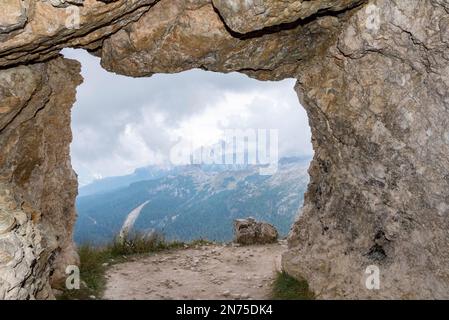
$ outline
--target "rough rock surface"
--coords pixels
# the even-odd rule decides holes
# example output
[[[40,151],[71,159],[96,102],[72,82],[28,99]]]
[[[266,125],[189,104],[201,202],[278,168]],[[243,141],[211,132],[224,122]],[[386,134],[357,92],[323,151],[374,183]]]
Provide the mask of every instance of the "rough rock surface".
[[[44,61],[57,56],[61,48],[69,46],[83,46],[90,50],[95,50],[101,45],[101,41],[105,36],[113,34],[128,23],[137,19],[152,6],[155,0],[120,0],[107,4],[94,0],[84,0],[82,6],[73,5],[71,4],[80,1],[69,1],[53,0],[49,1],[35,0],[7,0],[6,6],[2,2],[2,15],[0,19],[0,67],[4,67],[32,61]],[[10,13],[3,16],[3,12]]]
[[[310,170],[311,180],[302,215],[294,225],[289,238],[290,251],[283,258],[284,268],[293,275],[305,277],[319,298],[449,298],[449,187],[449,133],[447,129],[449,97],[449,5],[446,0],[296,1],[232,1],[206,0],[114,1],[110,3],[87,0],[77,7],[80,11],[79,25],[73,28],[73,16],[66,16],[75,8],[66,1],[8,1],[1,3],[5,15],[0,16],[0,113],[0,170],[1,184],[0,249],[0,298],[48,297],[48,276],[58,266],[57,259],[68,260],[71,244],[69,240],[76,183],[69,164],[69,110],[79,78],[72,63],[48,59],[56,57],[59,49],[69,46],[84,47],[102,58],[102,64],[107,70],[131,76],[147,76],[159,72],[175,72],[195,68],[224,72],[238,71],[263,80],[293,77],[298,79],[296,90],[310,117],[315,154]],[[366,268],[373,265],[380,269],[380,290],[368,290],[365,285]],[[46,63],[20,66],[26,63],[46,60]],[[61,229],[67,233],[60,238]]]
[[[101,52],[102,66],[109,71],[131,76],[148,76],[155,73],[166,72],[173,73],[195,68],[221,72],[239,71],[263,80],[284,78],[296,74],[299,61],[308,60],[317,52],[324,50],[342,23],[335,17],[325,16],[306,24],[296,24],[278,32],[264,34],[259,36],[249,35],[243,38],[233,36],[225,26],[209,0],[173,0],[159,2],[138,21],[130,24],[104,41]]]
[[[290,234],[291,251],[284,256],[284,266],[290,273],[306,277],[314,290],[324,298],[334,297],[349,298],[447,298],[449,294],[449,252],[446,247],[449,242],[449,156],[448,106],[449,101],[448,44],[448,3],[441,1],[376,1],[377,5],[368,6],[354,15],[334,45],[325,56],[304,68],[298,79],[297,89],[302,103],[307,108],[313,133],[315,156],[310,170],[311,180],[301,216]],[[366,291],[363,275],[369,265],[376,265],[380,270],[380,291]]]
[[[81,83],[79,63],[59,58],[48,63],[12,68],[0,72],[0,147],[2,151],[0,155],[0,299],[40,299],[53,297],[50,287],[50,280],[58,281],[65,270],[65,265],[77,264],[77,256],[74,250],[72,239],[72,232],[75,219],[74,199],[77,193],[77,178],[70,165],[69,145],[72,137],[70,129],[70,110],[75,100],[76,87]]]
[[[242,34],[253,32],[279,25],[292,23],[301,19],[305,19],[315,15],[336,12],[343,10],[361,3],[361,0],[324,0],[320,1],[298,0],[288,0],[284,1],[274,0],[213,0],[213,5],[218,11],[228,27],[233,31]]]
[[[277,241],[278,237],[278,233],[275,227],[267,223],[263,222],[259,222],[252,218],[246,219],[239,219],[234,221],[234,242],[240,244],[244,245],[265,244],[273,243]]]
[[[7,33],[24,26],[27,20],[27,9],[23,1],[17,0],[4,0],[4,3],[2,3],[2,14],[0,17],[0,33]]]

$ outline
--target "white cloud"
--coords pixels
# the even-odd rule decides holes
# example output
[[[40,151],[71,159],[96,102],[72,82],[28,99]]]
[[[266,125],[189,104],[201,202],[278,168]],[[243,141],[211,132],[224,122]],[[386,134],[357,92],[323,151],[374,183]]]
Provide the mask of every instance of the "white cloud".
[[[171,146],[181,137],[188,139],[199,145],[210,144],[220,139],[225,128],[279,129],[280,139],[280,156],[312,155],[310,131],[306,114],[300,105],[293,89],[294,79],[277,82],[261,82],[236,73],[226,75],[196,70],[173,75],[156,75],[150,78],[135,79],[108,73],[100,67],[98,59],[81,50],[64,50],[64,56],[76,59],[82,63],[83,67],[84,84],[78,88],[77,101],[73,110],[72,126],[74,138],[72,145],[72,156],[74,168],[78,172],[81,184],[85,184],[98,177],[126,174],[141,166],[162,163],[168,159]]]

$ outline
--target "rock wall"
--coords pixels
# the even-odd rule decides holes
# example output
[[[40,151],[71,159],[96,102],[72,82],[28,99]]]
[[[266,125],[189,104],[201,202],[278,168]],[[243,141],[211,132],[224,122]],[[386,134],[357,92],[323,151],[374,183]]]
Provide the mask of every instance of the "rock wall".
[[[0,155],[0,299],[38,299],[51,298],[50,280],[59,281],[67,265],[78,263],[72,240],[72,232],[75,219],[74,201],[77,193],[77,178],[71,167],[70,160],[69,147],[72,137],[70,127],[70,110],[75,100],[76,87],[81,83],[79,62],[59,59],[44,64],[40,63],[28,66],[21,66],[0,71],[0,147],[2,151]]]
[[[178,72],[193,68],[224,72],[238,71],[262,80],[275,80],[291,77],[298,78],[296,91],[310,118],[315,154],[310,170],[311,180],[302,214],[293,227],[289,239],[290,250],[283,258],[284,268],[292,275],[306,278],[319,298],[449,298],[449,275],[446,269],[449,257],[449,192],[447,111],[449,100],[448,85],[449,6],[445,0],[323,0],[303,1],[239,0],[81,1],[25,1],[7,0],[5,14],[0,19],[0,144],[5,151],[0,156],[0,298],[50,298],[49,279],[59,280],[64,266],[76,260],[71,240],[76,180],[71,170],[68,149],[70,138],[70,107],[74,100],[75,88],[80,81],[78,65],[56,57],[62,47],[82,47],[101,57],[103,67],[110,71],[130,76],[148,76],[161,72]],[[380,273],[380,290],[367,290],[365,283],[367,266],[377,267]],[[79,19],[72,19],[77,9]]]
[[[122,0],[116,1],[76,0],[2,0],[2,14],[0,18],[0,68],[29,62],[44,61],[57,57],[62,48],[70,46],[75,47],[82,46],[89,50],[95,51],[100,46],[103,38],[114,33],[132,21],[137,20],[144,12],[148,11],[156,0]],[[107,5],[103,2],[113,2]]]
[[[449,253],[447,249],[449,241],[449,133],[447,124],[449,95],[448,52],[448,4],[442,1],[373,1],[370,6],[358,11],[350,20],[336,42],[323,57],[307,66],[299,76],[296,90],[310,117],[315,155],[310,171],[311,179],[302,215],[291,232],[289,241],[291,249],[284,257],[284,267],[292,274],[304,276],[320,298],[438,298],[447,298],[449,294]],[[369,265],[377,266],[380,271],[380,291],[370,291],[366,289],[363,275]]]

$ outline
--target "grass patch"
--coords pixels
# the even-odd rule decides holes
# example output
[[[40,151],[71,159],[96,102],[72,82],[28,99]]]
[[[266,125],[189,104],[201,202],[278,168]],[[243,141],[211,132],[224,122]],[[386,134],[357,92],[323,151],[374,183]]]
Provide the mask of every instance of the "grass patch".
[[[193,240],[193,241],[189,243],[189,247],[197,247],[213,245],[214,243],[214,242],[204,239],[200,238],[202,239]]]
[[[101,296],[105,288],[106,280],[104,275],[106,270],[106,263],[108,263],[109,253],[104,249],[100,248],[96,248],[88,244],[78,247],[78,252],[80,259],[80,270],[81,284],[79,290],[69,290],[65,288],[64,284],[61,285],[62,294],[58,295],[56,299],[63,300],[90,300]]]
[[[118,239],[103,247],[97,247],[87,244],[80,246],[78,252],[80,259],[80,271],[81,285],[79,290],[70,290],[66,289],[64,283],[60,287],[61,293],[56,297],[60,300],[89,300],[101,298],[106,286],[105,272],[109,265],[126,261],[131,257],[157,252],[181,248],[186,245],[181,242],[167,242],[162,235],[156,234],[150,236],[146,236],[136,233],[129,236],[124,240]]]
[[[273,284],[272,293],[272,300],[314,300],[315,297],[314,293],[310,291],[307,281],[303,280],[298,280],[289,275],[285,272],[278,272],[275,280]]]
[[[151,253],[152,252],[158,252],[173,249],[178,249],[184,246],[184,243],[176,241],[171,242],[167,242],[163,236],[159,234],[153,234],[150,236],[145,236],[136,232],[135,234],[130,235],[124,240],[120,240],[118,239],[106,247],[105,250],[110,258],[119,258],[129,256]]]

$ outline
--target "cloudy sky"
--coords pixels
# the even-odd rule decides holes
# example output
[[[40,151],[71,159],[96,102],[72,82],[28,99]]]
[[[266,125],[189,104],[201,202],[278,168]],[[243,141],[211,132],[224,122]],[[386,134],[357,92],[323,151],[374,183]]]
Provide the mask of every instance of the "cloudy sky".
[[[236,73],[226,75],[198,70],[194,70],[173,75],[156,75],[152,77],[135,79],[112,74],[101,69],[98,59],[81,50],[67,50],[63,52],[66,57],[76,59],[82,63],[82,73],[85,81],[78,89],[76,103],[73,110],[72,130],[74,139],[71,148],[73,166],[79,177],[80,184],[84,185],[97,178],[127,174],[132,172],[137,168],[152,164],[168,164],[170,151],[180,138],[191,141],[196,145],[206,145],[220,140],[224,129],[279,129],[279,156],[307,156],[312,154],[310,133],[306,113],[300,105],[293,89],[295,81],[291,79],[278,82],[261,82]]]

